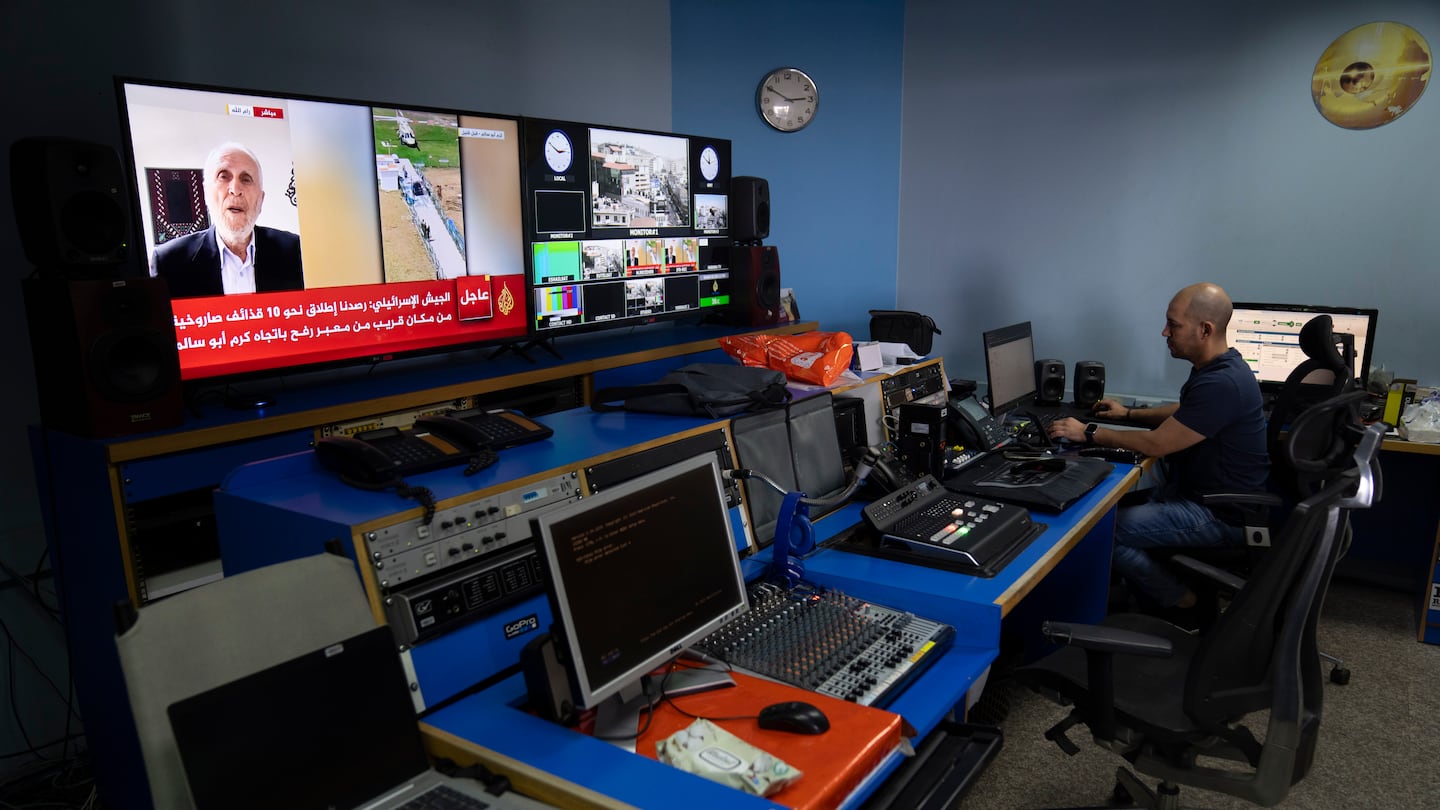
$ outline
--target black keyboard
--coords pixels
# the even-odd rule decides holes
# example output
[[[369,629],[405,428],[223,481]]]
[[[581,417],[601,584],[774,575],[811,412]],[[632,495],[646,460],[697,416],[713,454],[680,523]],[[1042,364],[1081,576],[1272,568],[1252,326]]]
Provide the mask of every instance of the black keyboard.
[[[483,810],[490,807],[489,803],[477,798],[463,794],[447,786],[438,785],[402,805],[396,810]]]
[[[507,410],[494,410],[473,409],[449,413],[454,418],[459,419],[475,427],[487,438],[489,446],[493,449],[498,450],[548,438],[554,434],[552,429],[518,412]]]
[[[953,640],[954,628],[910,613],[859,600],[835,589],[825,589],[802,583],[789,590],[769,582],[749,585],[750,610],[693,646],[697,651],[732,665],[738,670],[860,704],[881,707],[892,701],[909,681],[940,657]]]

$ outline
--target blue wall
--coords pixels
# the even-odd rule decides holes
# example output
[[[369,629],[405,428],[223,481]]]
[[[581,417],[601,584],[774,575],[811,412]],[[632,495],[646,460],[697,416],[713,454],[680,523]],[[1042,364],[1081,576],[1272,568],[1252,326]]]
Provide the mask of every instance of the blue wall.
[[[892,0],[846,0],[788,3],[741,0],[724,4],[675,2],[672,6],[672,109],[674,131],[726,136],[733,140],[734,172],[768,179],[773,209],[770,243],[779,249],[782,285],[795,289],[802,318],[819,321],[823,329],[848,331],[858,338],[868,338],[868,308],[894,306],[898,223],[903,5]],[[802,68],[813,78],[821,94],[815,122],[797,133],[782,134],[766,125],[756,112],[755,93],[762,75],[781,65]]]
[[[1164,310],[1173,291],[1194,281],[1215,280],[1237,300],[1379,307],[1374,359],[1405,376],[1440,382],[1433,316],[1440,230],[1435,227],[1435,189],[1440,186],[1440,101],[1432,90],[1399,120],[1368,132],[1340,129],[1317,114],[1309,85],[1318,57],[1336,36],[1375,19],[1403,21],[1440,46],[1440,6],[1432,2],[1108,3],[1099,5],[1037,0],[1020,5],[910,0],[906,8],[903,150],[899,245],[899,303],[932,314],[946,332],[936,343],[952,375],[984,378],[979,332],[1023,319],[1033,321],[1038,356],[1104,361],[1110,391],[1174,396],[1189,367],[1168,357],[1161,336]]]

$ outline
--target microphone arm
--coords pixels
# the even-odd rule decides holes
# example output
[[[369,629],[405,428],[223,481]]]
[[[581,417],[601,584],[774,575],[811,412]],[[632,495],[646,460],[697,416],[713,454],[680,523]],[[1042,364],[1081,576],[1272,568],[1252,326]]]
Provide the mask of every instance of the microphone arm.
[[[852,477],[842,491],[828,498],[810,498],[802,495],[798,502],[814,507],[826,508],[845,502],[864,484],[879,457],[879,449],[872,447],[866,447]],[[783,497],[790,493],[786,489],[758,470],[741,468],[725,471],[726,477],[732,480],[756,480],[766,485]]]

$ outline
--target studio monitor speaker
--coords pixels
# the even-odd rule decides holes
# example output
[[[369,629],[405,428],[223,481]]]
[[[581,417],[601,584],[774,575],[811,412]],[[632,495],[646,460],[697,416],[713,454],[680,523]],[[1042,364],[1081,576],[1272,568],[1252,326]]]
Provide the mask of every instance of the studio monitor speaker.
[[[13,142],[10,154],[11,190],[17,225],[25,254],[42,271],[81,276],[94,272],[129,268],[132,223],[128,184],[117,152],[105,145],[58,137],[30,137]]]
[[[1063,399],[1066,383],[1065,366],[1062,360],[1055,359],[1044,359],[1035,361],[1035,387],[1037,404],[1055,405],[1060,403]]]
[[[770,195],[768,183],[764,178],[745,176],[731,178],[730,192],[731,236],[738,243],[755,242],[768,238],[770,230]]]
[[[730,249],[730,263],[731,304],[726,320],[731,323],[753,327],[770,326],[779,322],[781,311],[780,303],[781,293],[780,266],[777,249],[773,246],[735,246]]]
[[[23,286],[43,424],[50,428],[89,437],[120,436],[178,426],[184,419],[178,355],[168,293],[164,281],[146,276],[134,279],[71,279],[44,277],[25,279]]]
[[[1075,364],[1074,373],[1074,390],[1075,406],[1082,408],[1091,408],[1104,397],[1105,385],[1105,371],[1103,363],[1096,361],[1080,361]]]

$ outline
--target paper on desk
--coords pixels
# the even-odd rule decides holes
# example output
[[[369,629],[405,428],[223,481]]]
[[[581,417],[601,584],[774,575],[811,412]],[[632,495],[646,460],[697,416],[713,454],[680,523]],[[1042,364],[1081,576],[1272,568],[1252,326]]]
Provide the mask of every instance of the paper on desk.
[[[915,354],[908,344],[896,342],[883,342],[879,342],[881,351],[882,363],[886,366],[900,365],[900,360],[904,359],[913,361],[921,359],[920,355]]]

